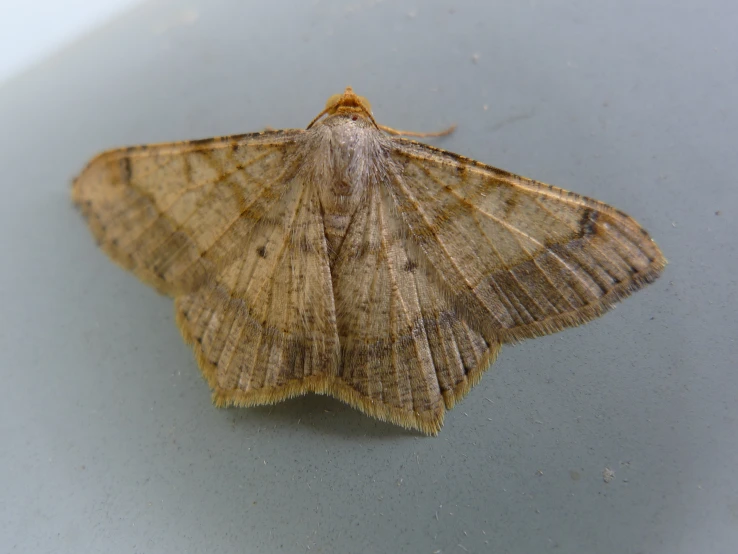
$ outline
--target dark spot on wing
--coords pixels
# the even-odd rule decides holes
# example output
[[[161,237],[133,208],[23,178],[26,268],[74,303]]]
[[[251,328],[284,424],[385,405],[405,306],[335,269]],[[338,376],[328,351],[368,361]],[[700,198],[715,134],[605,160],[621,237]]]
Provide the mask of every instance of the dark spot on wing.
[[[515,191],[509,197],[505,198],[504,203],[505,205],[503,215],[506,217],[516,208],[519,202],[518,195]]]
[[[125,156],[120,159],[120,174],[121,182],[125,184],[129,184],[131,179],[131,162],[129,157]]]
[[[598,217],[598,212],[588,208],[585,209],[579,222],[580,230],[580,237],[587,237],[592,235],[596,233],[596,224]]]

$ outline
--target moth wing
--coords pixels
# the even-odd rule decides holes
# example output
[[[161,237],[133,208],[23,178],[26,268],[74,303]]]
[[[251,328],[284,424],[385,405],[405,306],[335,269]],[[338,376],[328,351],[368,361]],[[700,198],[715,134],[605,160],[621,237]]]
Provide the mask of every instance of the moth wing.
[[[335,395],[370,415],[431,434],[440,430],[446,408],[451,408],[479,379],[484,371],[497,355],[499,344],[495,339],[486,340],[455,312],[443,285],[436,279],[433,269],[422,260],[420,251],[408,241],[403,221],[399,218],[387,190],[381,184],[368,187],[364,200],[353,216],[332,268],[337,327],[341,346],[341,363]]]
[[[245,405],[269,403],[310,390],[325,390],[336,371],[339,348],[336,334],[332,290],[321,214],[316,188],[299,169],[304,161],[301,148],[303,131],[286,131],[185,143],[164,144],[107,152],[95,158],[75,182],[72,193],[100,244],[113,259],[156,287],[176,297],[177,322],[185,339],[193,344],[199,365],[214,392],[215,403]]]
[[[158,144],[107,151],[94,158],[73,183],[72,195],[101,247],[114,260],[163,292],[172,295],[193,288],[217,270],[217,266],[236,256],[245,238],[255,232],[267,211],[284,195],[297,168],[297,158],[304,131],[294,130],[261,133],[196,141]]]
[[[286,196],[266,214],[266,219],[276,222],[262,228],[258,238],[249,238],[244,242],[242,252],[205,284],[193,292],[177,297],[175,304],[178,324],[186,341],[193,344],[198,362],[213,391],[215,403],[220,406],[230,405],[247,406],[272,403],[309,392],[329,392],[337,373],[340,353],[335,318],[332,284],[319,201],[315,189],[308,183],[296,182]]]
[[[603,203],[405,139],[394,139],[390,157],[394,167],[387,184],[397,212],[404,222],[411,242],[416,244],[452,296],[452,304],[470,326],[489,340],[506,342],[543,335],[585,322],[602,314],[614,304],[657,278],[666,263],[661,251],[645,230],[629,216]]]

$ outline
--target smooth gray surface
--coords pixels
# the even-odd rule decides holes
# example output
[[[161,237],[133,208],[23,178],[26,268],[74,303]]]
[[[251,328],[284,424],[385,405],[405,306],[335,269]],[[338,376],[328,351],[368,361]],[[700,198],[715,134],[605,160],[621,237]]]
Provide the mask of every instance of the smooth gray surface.
[[[544,552],[681,553],[738,551],[738,473],[736,339],[738,79],[735,2],[652,1],[410,2],[213,2],[203,0],[148,3],[0,88],[0,162],[3,195],[0,205],[3,399],[0,403],[0,552]],[[597,198],[630,212],[652,233],[671,262],[662,279],[592,324],[503,350],[495,367],[447,418],[442,434],[433,440],[375,421],[330,399],[312,396],[261,409],[217,411],[173,320],[172,304],[114,265],[98,249],[68,199],[69,181],[98,150],[119,145],[304,126],[319,112],[326,98],[349,84],[372,101],[378,121],[401,128],[433,131],[456,121],[459,131],[436,145]],[[602,482],[605,467],[616,471],[613,482]]]

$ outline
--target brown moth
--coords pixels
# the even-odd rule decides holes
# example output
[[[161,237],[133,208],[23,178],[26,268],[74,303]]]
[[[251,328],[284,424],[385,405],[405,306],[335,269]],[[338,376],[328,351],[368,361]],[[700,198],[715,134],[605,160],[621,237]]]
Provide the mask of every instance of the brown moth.
[[[109,150],[95,157],[73,183],[72,195],[102,248],[112,259],[175,300],[176,321],[213,392],[216,406],[269,404],[309,392],[329,394],[371,416],[429,434],[437,434],[448,410],[476,384],[504,344],[551,333],[592,320],[658,276],[667,262],[656,244],[632,218],[606,204],[392,134],[410,134],[377,125],[367,101],[349,89],[333,98],[307,128]]]

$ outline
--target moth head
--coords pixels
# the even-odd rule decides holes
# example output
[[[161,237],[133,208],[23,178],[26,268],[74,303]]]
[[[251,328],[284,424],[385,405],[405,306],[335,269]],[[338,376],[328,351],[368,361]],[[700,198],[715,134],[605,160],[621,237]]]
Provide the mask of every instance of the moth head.
[[[362,111],[369,115],[371,114],[371,105],[367,99],[354,93],[352,87],[348,86],[342,94],[336,94],[331,96],[327,101],[325,107],[326,113],[330,115],[343,109],[349,111]]]
[[[348,86],[343,93],[332,95],[327,101],[324,110],[308,125],[308,129],[314,125],[319,119],[325,115],[329,116],[339,113],[353,114],[353,119],[360,117],[368,118],[376,126],[378,126],[372,115],[371,109],[371,105],[367,99],[354,93],[352,87]]]

